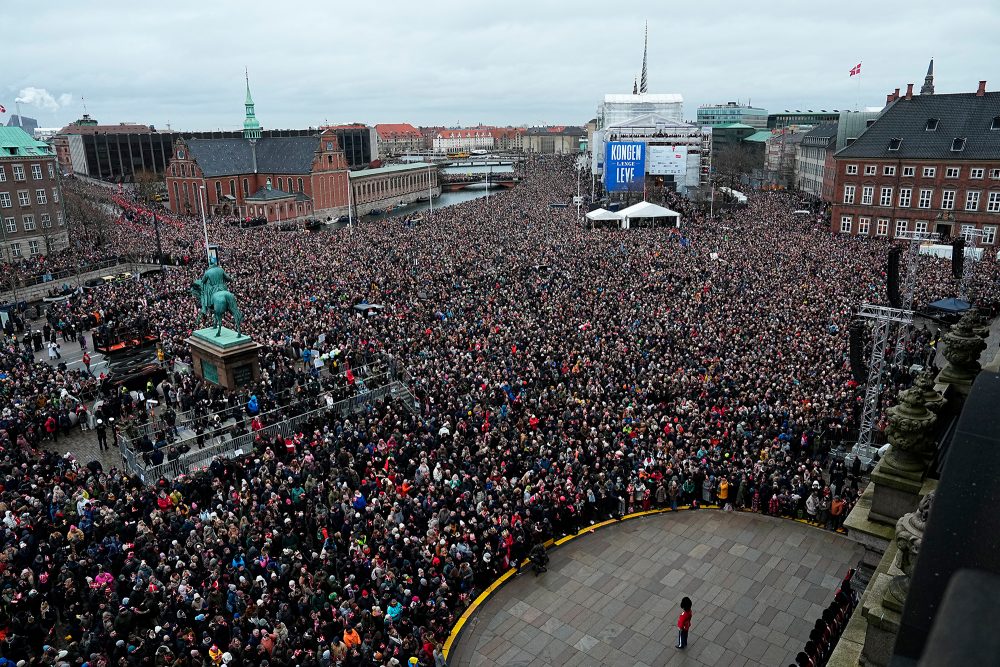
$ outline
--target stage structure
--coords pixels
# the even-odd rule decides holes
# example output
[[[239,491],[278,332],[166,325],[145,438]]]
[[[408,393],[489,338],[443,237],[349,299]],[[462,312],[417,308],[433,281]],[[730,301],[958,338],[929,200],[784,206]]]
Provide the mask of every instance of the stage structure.
[[[869,304],[864,304],[855,316],[872,321],[872,348],[858,440],[851,453],[869,465],[877,448],[873,446],[874,429],[879,416],[885,366],[886,349],[891,332],[896,324],[902,329],[912,323],[913,311]]]
[[[941,237],[939,233],[905,231],[897,233],[895,239],[909,241],[908,251],[906,257],[906,272],[901,295],[901,309],[906,310],[912,310],[917,274],[919,251],[922,244],[928,241],[938,241]],[[905,353],[905,343],[909,336],[909,326],[899,325],[896,337],[894,363],[898,364],[902,363]]]
[[[982,257],[982,253],[977,253],[977,244],[984,236],[984,232],[979,229],[970,228],[963,230],[961,235],[965,239],[966,243],[963,253],[962,275],[959,286],[958,294],[960,298],[972,304],[973,300],[972,295],[969,293],[977,259]]]

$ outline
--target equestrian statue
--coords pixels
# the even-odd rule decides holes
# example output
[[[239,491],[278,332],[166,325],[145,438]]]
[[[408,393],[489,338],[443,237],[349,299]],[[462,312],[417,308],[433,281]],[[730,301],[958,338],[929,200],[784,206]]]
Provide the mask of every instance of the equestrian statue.
[[[217,260],[213,257],[208,268],[200,279],[193,281],[191,288],[191,293],[200,303],[199,320],[199,325],[211,307],[217,329],[215,337],[220,337],[221,333],[223,315],[228,312],[232,314],[236,333],[240,335],[243,316],[237,305],[236,298],[228,289],[228,284],[233,279],[217,264]]]

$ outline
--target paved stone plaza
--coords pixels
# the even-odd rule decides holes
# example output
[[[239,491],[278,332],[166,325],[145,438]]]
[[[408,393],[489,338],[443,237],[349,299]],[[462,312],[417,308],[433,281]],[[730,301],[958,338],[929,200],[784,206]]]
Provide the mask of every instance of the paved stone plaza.
[[[803,648],[815,620],[831,600],[843,575],[860,557],[860,548],[843,536],[791,521],[752,514],[702,510],[648,516],[604,528],[552,550],[549,571],[536,578],[528,569],[510,581],[471,616],[449,657],[451,667],[480,667],[536,665],[618,665],[627,666],[702,665],[783,667]],[[674,649],[680,599],[686,595],[693,599],[693,621],[687,650]]]

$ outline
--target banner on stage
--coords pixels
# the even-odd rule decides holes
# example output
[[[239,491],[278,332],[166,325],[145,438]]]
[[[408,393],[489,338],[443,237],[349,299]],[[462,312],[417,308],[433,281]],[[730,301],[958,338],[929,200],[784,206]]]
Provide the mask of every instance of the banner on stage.
[[[641,142],[607,142],[604,166],[605,189],[610,192],[620,192],[641,189],[645,174],[645,144]]]

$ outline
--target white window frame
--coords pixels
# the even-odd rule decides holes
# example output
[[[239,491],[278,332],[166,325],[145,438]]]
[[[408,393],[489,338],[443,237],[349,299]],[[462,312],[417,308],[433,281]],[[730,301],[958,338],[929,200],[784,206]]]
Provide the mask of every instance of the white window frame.
[[[18,202],[21,207],[27,207],[31,205],[31,201],[30,192],[26,190],[21,190],[17,192],[18,196]]]
[[[955,179],[960,178],[960,167],[946,167],[945,177],[951,179]]]
[[[914,177],[915,173],[915,166],[902,166],[902,177]]]
[[[892,207],[892,202],[893,188],[890,186],[882,186],[880,192],[880,206],[885,207]]]
[[[55,174],[54,165],[51,161],[47,165],[48,172],[49,176],[49,179],[55,179]]]
[[[861,205],[872,205],[874,198],[874,186],[866,186],[868,185],[862,187]]]
[[[973,237],[973,233],[976,228],[975,224],[961,224],[961,235],[967,242],[971,242]]]
[[[923,167],[922,172],[922,178],[934,178],[936,174],[936,167]]]
[[[894,238],[897,237],[902,233],[908,231],[908,220],[896,220]]]
[[[64,220],[62,212],[57,212],[57,225],[61,227],[62,226],[64,225]]]
[[[6,233],[11,234],[18,232],[17,226],[16,217],[7,217],[2,221],[6,228]]]
[[[17,164],[12,165],[13,175],[15,181],[25,181],[26,179],[23,165]]]
[[[883,167],[883,176],[895,176],[896,167],[893,165],[887,165]]]
[[[0,182],[6,182],[7,180],[6,171],[4,166],[0,164]]]
[[[867,236],[870,232],[871,222],[871,218],[867,217],[859,217],[858,231],[857,234]]]
[[[850,234],[852,227],[853,216],[849,215],[841,215],[841,221],[840,232],[846,234]]]
[[[877,171],[877,165],[865,165],[864,171],[864,175],[869,176],[876,175]]]
[[[11,257],[22,257],[21,246],[20,242],[12,242],[10,245],[10,251]]]
[[[846,175],[858,175],[858,164],[847,164],[846,167]]]
[[[919,192],[918,208],[923,209],[930,209],[933,195],[933,188],[921,188]]]
[[[22,226],[25,231],[34,231],[36,227],[35,219],[33,214],[23,214],[22,217]]]
[[[904,208],[908,208],[911,206],[912,198],[912,187],[901,187],[899,191],[899,207]]]
[[[1000,179],[1000,169],[991,169],[990,176],[991,179]]]
[[[0,208],[12,208],[12,201],[9,193],[5,192],[0,192]]]
[[[48,203],[47,194],[45,188],[36,189],[36,203],[40,205],[44,205]]]
[[[32,164],[31,167],[32,176],[33,180],[43,180],[43,174],[42,169],[40,164]]]
[[[985,172],[985,168],[970,168],[970,179],[979,180],[984,178]]]
[[[997,226],[993,225],[989,225],[982,228],[983,234],[982,240],[984,245],[992,245],[995,243],[997,232]]]
[[[54,203],[59,203],[59,191],[57,187],[53,187],[52,190],[52,199]]]
[[[50,214],[46,213],[42,213],[40,216],[40,223],[42,229],[49,229],[52,227],[51,218]]]
[[[990,191],[988,195],[987,206],[987,212],[993,213],[1000,212],[1000,191]]]
[[[843,204],[855,204],[856,185],[849,184],[844,186],[844,191]]]
[[[914,228],[915,233],[926,233],[928,230],[928,221],[919,220],[915,221]]]
[[[41,254],[41,249],[40,245],[38,241],[34,239],[28,241],[29,253],[30,256],[36,256]]]
[[[955,190],[943,190],[941,198],[941,210],[954,210],[955,206],[956,192]]]
[[[981,191],[969,190],[967,193],[964,211],[978,211],[981,195]]]
[[[884,237],[888,235],[889,223],[890,222],[888,218],[878,218],[876,224],[876,236]]]

